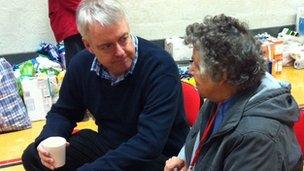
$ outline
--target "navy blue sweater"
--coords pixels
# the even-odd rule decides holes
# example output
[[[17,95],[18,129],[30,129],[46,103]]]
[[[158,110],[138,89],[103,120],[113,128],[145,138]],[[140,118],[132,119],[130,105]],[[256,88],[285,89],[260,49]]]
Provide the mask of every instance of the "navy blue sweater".
[[[94,55],[85,50],[75,56],[71,62],[61,87],[59,100],[51,109],[47,116],[47,122],[41,134],[36,140],[37,144],[44,139],[50,136],[57,135],[69,138],[72,130],[75,126],[77,122],[82,120],[84,111],[88,109],[95,118],[98,126],[98,132],[109,142],[113,145],[113,149],[93,162],[84,165],[78,170],[91,170],[95,169],[106,170],[125,170],[144,161],[150,160],[154,160],[162,154],[168,156],[177,155],[184,142],[189,129],[184,117],[184,113],[180,80],[179,80],[177,67],[170,55],[160,48],[143,39],[139,38],[138,59],[133,73],[113,87],[109,81],[97,76],[96,72],[89,71],[94,58]]]

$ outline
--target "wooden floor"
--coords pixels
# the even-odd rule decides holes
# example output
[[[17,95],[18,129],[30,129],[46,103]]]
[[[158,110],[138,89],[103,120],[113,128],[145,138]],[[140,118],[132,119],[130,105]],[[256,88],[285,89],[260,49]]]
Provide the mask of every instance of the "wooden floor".
[[[34,141],[34,140],[40,132],[44,124],[44,121],[40,121],[38,122],[33,122],[33,128],[29,129],[12,133],[0,134],[0,161],[12,159],[20,158],[22,152],[26,147],[29,144]],[[273,74],[277,79],[289,81],[292,85],[292,91],[291,89],[292,94],[298,103],[299,104],[304,104],[304,97],[303,93],[304,89],[304,70],[296,70],[291,67],[283,68],[283,72],[280,74]],[[96,130],[96,126],[92,120],[90,120],[85,122],[81,122],[77,127],[78,129],[87,128],[91,128]],[[22,165],[19,165],[0,169],[0,171],[24,171]]]
[[[20,131],[2,134],[0,134],[0,161],[4,161],[14,159],[18,159],[20,158],[23,151],[27,146],[28,145],[33,142],[35,138],[39,135],[45,122],[46,121],[37,121],[32,123],[32,128]],[[84,122],[80,122],[77,127],[77,129],[89,128],[94,130],[98,130],[93,120],[89,120]],[[0,171],[22,171],[24,170],[21,164],[16,166],[4,168],[1,168]]]
[[[291,92],[293,96],[299,105],[304,105],[304,69],[300,70],[295,69],[292,67],[284,67],[283,70],[284,71],[280,74],[274,74],[275,77],[280,80],[285,80],[291,83],[292,87]]]

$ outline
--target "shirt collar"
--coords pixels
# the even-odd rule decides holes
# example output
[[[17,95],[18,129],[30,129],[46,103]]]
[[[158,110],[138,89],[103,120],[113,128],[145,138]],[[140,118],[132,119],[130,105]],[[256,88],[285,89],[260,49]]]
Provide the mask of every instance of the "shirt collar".
[[[135,55],[132,61],[131,66],[128,72],[122,75],[116,77],[111,75],[104,66],[102,66],[97,59],[96,56],[95,56],[91,66],[91,69],[89,70],[96,72],[96,74],[102,78],[106,79],[110,81],[112,86],[116,85],[127,77],[127,75],[132,74],[134,70],[138,57],[138,39],[137,37],[130,34],[131,38],[135,48]]]

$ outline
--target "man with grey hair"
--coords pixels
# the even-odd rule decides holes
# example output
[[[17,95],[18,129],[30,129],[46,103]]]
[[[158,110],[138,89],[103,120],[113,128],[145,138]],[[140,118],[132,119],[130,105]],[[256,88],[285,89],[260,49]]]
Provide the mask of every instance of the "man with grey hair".
[[[201,108],[197,122],[192,128],[189,133],[184,146],[177,157],[173,157],[166,161],[165,171],[190,170],[199,171],[302,171],[302,163],[301,152],[292,128],[299,117],[298,105],[290,93],[290,84],[279,81],[266,72],[265,62],[261,54],[260,45],[249,32],[245,24],[232,17],[222,14],[215,16],[207,16],[202,23],[195,23],[188,26],[186,30],[186,43],[193,45],[193,62],[190,68],[190,72],[196,80],[198,90],[201,96],[207,98]]]
[[[165,162],[169,156],[176,155],[183,144],[189,129],[184,116],[181,86],[176,65],[168,53],[146,40],[131,34],[125,14],[120,4],[114,0],[85,0],[80,5],[77,11],[77,25],[83,39],[86,49],[73,57],[62,84],[58,101],[53,105],[46,118],[46,124],[38,137],[24,152],[22,157],[24,168],[28,170],[79,170],[83,171],[96,170],[162,170]],[[50,136],[60,136],[66,138],[68,142],[66,157],[66,164],[60,168],[55,168],[52,156],[39,143]],[[87,129],[71,134],[77,122],[81,121],[87,108],[94,117],[98,128],[98,132]]]

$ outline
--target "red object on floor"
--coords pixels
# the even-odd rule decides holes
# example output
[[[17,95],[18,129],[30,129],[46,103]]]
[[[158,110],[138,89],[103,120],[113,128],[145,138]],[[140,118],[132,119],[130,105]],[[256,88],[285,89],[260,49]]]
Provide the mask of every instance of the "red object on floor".
[[[183,99],[184,103],[184,108],[187,121],[190,127],[194,124],[197,118],[200,107],[200,97],[197,89],[192,85],[188,83],[184,82],[182,82]]]
[[[9,167],[22,164],[21,158],[15,158],[17,159],[12,159],[8,160],[0,161],[0,169],[3,168]]]
[[[301,147],[302,153],[304,156],[304,107],[302,107],[300,111],[300,117],[299,121],[295,123],[293,128],[296,135],[298,141]]]

